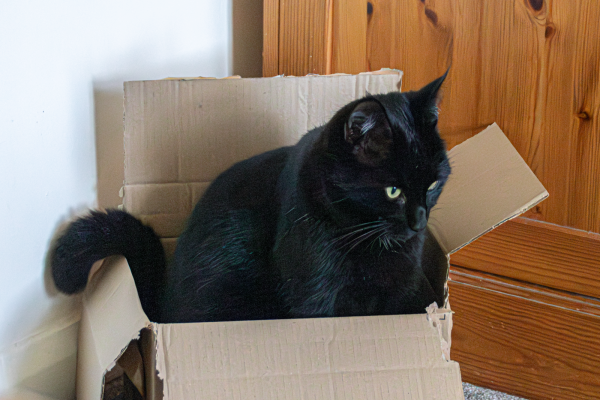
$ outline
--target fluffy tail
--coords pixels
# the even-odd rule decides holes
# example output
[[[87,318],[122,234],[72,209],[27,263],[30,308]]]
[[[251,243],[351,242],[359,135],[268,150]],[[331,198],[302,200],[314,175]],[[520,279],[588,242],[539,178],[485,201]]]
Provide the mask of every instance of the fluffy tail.
[[[106,212],[92,211],[88,216],[80,218],[71,223],[67,230],[57,241],[51,259],[52,274],[56,287],[61,291],[68,294],[80,292],[85,288],[92,265],[97,261],[112,255],[121,255],[125,256],[131,268],[143,309],[151,320],[158,322],[160,318],[160,305],[166,268],[166,261],[163,247],[153,230],[128,213],[117,210],[110,210]]]

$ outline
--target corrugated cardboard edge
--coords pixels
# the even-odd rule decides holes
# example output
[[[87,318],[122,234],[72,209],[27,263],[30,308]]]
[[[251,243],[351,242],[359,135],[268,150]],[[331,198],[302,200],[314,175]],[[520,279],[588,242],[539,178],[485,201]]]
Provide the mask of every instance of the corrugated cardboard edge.
[[[199,77],[168,77],[162,80],[179,80],[183,81],[194,80],[201,80],[224,79],[242,79],[241,75],[233,75],[225,77],[222,78],[197,76]],[[394,74],[398,74],[401,79],[403,75],[403,71],[397,69],[389,68],[383,68],[377,71],[360,72],[358,75],[371,75]],[[354,74],[340,73],[336,73],[332,74],[325,75],[315,74],[308,74],[304,76],[320,76],[324,77],[339,76],[349,76]],[[298,77],[293,75],[286,75],[282,74],[282,75],[273,76],[272,78]],[[401,80],[399,81],[397,89],[400,90]]]
[[[153,328],[151,324],[141,307],[135,284],[126,260],[122,257],[109,257],[103,261],[102,266],[90,281],[84,293],[83,302],[82,318],[80,323],[77,376],[77,398],[81,400],[98,400],[102,398],[103,384],[105,372],[113,367],[121,354],[125,351],[131,340],[139,338],[140,331],[145,327]]]
[[[203,76],[195,77],[171,77],[165,78],[162,80],[180,80],[184,81],[191,80],[214,79],[241,79],[241,76],[237,75],[234,75],[230,76],[221,78],[211,77],[201,77]]]
[[[446,299],[446,304],[444,308],[439,308],[435,302],[430,305],[426,310],[427,314],[427,318],[433,328],[437,329],[439,336],[441,349],[444,360],[449,361],[451,360],[450,356],[451,342],[451,335],[453,323],[452,321],[453,311],[451,311],[448,299]]]

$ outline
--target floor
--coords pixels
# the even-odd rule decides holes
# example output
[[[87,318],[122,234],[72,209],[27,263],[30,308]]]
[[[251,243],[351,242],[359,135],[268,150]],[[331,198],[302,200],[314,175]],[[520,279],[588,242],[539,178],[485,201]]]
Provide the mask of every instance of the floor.
[[[499,392],[494,391],[489,389],[478,387],[467,383],[463,383],[464,394],[465,396],[465,400],[525,400],[522,398],[518,397]]]

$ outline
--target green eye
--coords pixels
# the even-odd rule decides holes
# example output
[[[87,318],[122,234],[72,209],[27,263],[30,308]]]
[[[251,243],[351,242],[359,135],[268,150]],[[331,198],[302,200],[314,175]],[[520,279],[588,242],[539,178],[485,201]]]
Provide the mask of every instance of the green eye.
[[[436,181],[434,182],[429,186],[428,191],[431,191],[437,188],[439,184],[439,181]]]
[[[400,189],[396,187],[386,187],[386,193],[389,199],[395,199],[399,197],[401,193],[401,189]]]

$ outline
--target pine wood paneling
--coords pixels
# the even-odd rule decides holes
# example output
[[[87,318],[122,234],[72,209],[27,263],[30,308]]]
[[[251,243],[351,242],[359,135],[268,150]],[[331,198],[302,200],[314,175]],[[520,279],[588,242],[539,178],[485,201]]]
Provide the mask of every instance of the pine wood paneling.
[[[600,298],[600,236],[586,231],[600,233],[600,16],[600,1],[522,0],[493,1],[465,0],[334,0],[322,1],[280,0],[278,73],[292,74],[343,72],[352,73],[389,67],[404,70],[403,91],[417,89],[445,72],[451,66],[440,111],[440,130],[451,148],[496,121],[550,193],[550,198],[528,212],[526,216],[502,225],[451,257],[450,303],[456,313],[451,356],[460,362],[464,380],[534,399],[600,399],[600,302],[591,297]],[[314,16],[301,10],[316,6]],[[306,32],[310,32],[313,45],[306,41]]]
[[[334,74],[338,72],[356,74],[367,70],[366,34],[367,26],[367,0],[334,0],[333,5],[333,22],[332,63],[331,70]]]
[[[277,76],[279,72],[279,0],[264,0],[263,3],[263,75],[265,77]]]
[[[597,375],[600,370],[600,304],[568,295],[560,296],[553,292],[541,290],[534,286],[460,269],[452,266],[449,285],[451,306],[455,313],[452,337],[452,358],[460,363],[463,380],[487,387],[533,399],[600,399],[600,380]]]
[[[331,17],[329,13],[331,9],[329,1],[317,0],[279,0],[279,36],[278,59],[278,74],[301,76],[311,73],[318,74],[325,74],[327,65],[327,28]]]
[[[564,21],[562,25],[569,26],[568,29],[556,30],[557,40],[560,44],[553,54],[553,59],[559,59],[566,63],[569,68],[567,76],[572,77],[571,82],[565,82],[573,90],[572,97],[566,104],[552,103],[557,107],[570,105],[569,121],[572,125],[567,132],[572,138],[573,146],[570,150],[570,166],[568,174],[568,185],[564,187],[564,182],[552,182],[556,185],[565,190],[567,199],[568,217],[560,223],[600,233],[600,46],[600,4],[595,1],[581,1],[572,3],[567,2],[553,3],[553,13],[562,17],[556,22]],[[553,126],[554,138],[565,134],[562,124]],[[557,147],[552,149],[558,158],[562,156],[565,151]],[[562,71],[554,69],[551,79],[556,80]],[[555,168],[548,168],[547,178],[555,172]],[[565,62],[570,59],[571,65]],[[563,88],[555,88],[558,92]]]
[[[416,89],[440,75],[451,65],[450,75],[444,88],[445,98],[441,108],[440,128],[451,148],[493,122],[497,122],[550,192],[550,198],[539,206],[531,217],[574,228],[600,232],[600,126],[598,122],[600,105],[600,3],[592,1],[573,2],[565,0],[523,0],[488,2],[476,0],[412,0],[290,1],[280,0],[279,73],[299,75],[310,73],[340,72],[355,73],[363,69],[398,68],[405,72],[403,90]],[[367,3],[371,4],[372,14],[367,14]]]
[[[367,55],[369,67],[373,70],[391,67],[401,69],[406,73],[403,79],[403,90],[413,90],[421,87],[437,77],[441,76],[450,65],[452,53],[452,39],[451,2],[446,1],[428,2],[405,0],[392,1],[388,0],[372,0],[373,12],[369,19],[368,35],[369,39],[369,51]]]
[[[523,218],[517,218],[502,225],[451,256],[452,264],[543,286],[584,295],[600,298],[600,235],[561,227],[555,225]]]

